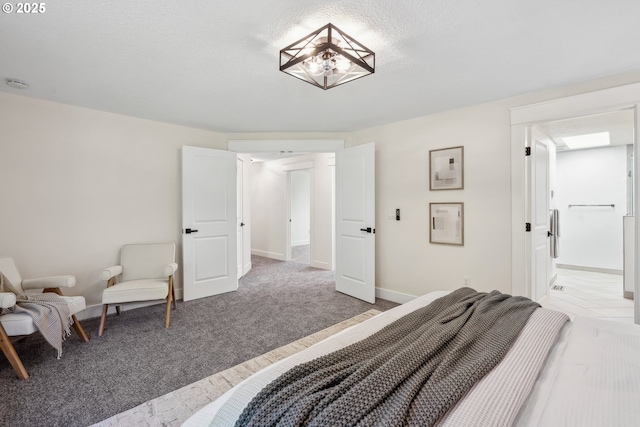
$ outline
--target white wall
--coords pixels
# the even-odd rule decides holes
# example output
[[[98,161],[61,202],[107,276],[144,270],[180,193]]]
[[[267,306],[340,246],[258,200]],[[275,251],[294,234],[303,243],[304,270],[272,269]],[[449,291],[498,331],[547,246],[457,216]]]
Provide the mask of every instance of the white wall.
[[[376,286],[382,291],[392,291],[401,301],[406,295],[419,295],[438,289],[454,289],[463,285],[463,276],[469,276],[471,287],[483,291],[496,289],[502,292],[511,292],[511,268],[513,263],[524,260],[511,260],[511,196],[524,199],[521,188],[510,189],[511,146],[510,109],[596,90],[640,81],[640,74],[632,73],[578,84],[384,125],[354,132],[346,142],[346,147],[369,142],[376,142]],[[464,247],[430,244],[428,240],[428,202],[464,202],[465,220]],[[447,191],[429,191],[428,178],[428,162],[429,150],[450,147],[464,145],[465,190]],[[402,221],[387,219],[387,214],[396,208],[402,208]]]
[[[481,290],[498,289],[504,292],[510,291],[510,197],[510,162],[508,114],[504,104],[492,103],[420,118],[356,132],[354,136],[354,143],[376,142],[376,266],[377,287],[411,295],[420,295],[436,289],[454,289],[463,285],[463,276],[470,276],[470,286]],[[429,202],[464,202],[464,246],[429,244]],[[429,191],[429,150],[451,147],[464,145],[464,190]],[[401,208],[401,220],[389,219],[387,213]]]
[[[73,274],[77,276],[78,286],[64,293],[85,296],[88,304],[99,304],[106,284],[99,279],[101,270],[119,262],[119,249],[124,243],[172,241],[178,244],[178,260],[181,264],[181,145],[188,145],[216,148],[227,148],[221,134],[33,99],[0,92],[0,175],[2,208],[0,212],[0,255],[13,256],[25,278],[50,275]],[[177,287],[182,287],[180,269],[176,278]]]
[[[557,260],[557,264],[606,269],[623,270],[623,217],[627,212],[627,147],[623,145],[603,148],[557,152],[557,205],[560,212],[560,256]],[[614,204],[616,208],[606,207],[568,207],[569,204]]]
[[[298,246],[310,244],[311,208],[311,177],[310,170],[298,170],[290,172],[290,186],[291,190],[290,199],[291,213],[290,217],[291,221],[291,246]]]
[[[314,168],[311,173],[312,191],[312,208],[311,212],[312,224],[311,231],[310,266],[330,270],[334,269],[333,258],[333,244],[334,228],[333,215],[334,211],[333,180],[335,169],[335,153],[318,153],[313,155]]]
[[[333,210],[332,189],[332,180],[333,168],[331,160],[334,154],[317,153],[303,156],[265,162],[253,163],[251,171],[251,195],[252,199],[251,214],[253,224],[251,245],[253,254],[281,260],[286,260],[286,226],[288,218],[287,212],[286,181],[285,165],[307,162],[313,162],[311,173],[311,232],[310,265],[317,268],[332,269],[332,214]]]
[[[25,277],[75,273],[79,283],[72,293],[86,295],[89,304],[98,304],[104,283],[99,280],[100,269],[117,262],[119,245],[134,241],[180,241],[180,146],[187,145],[225,149],[229,139],[344,138],[347,146],[374,141],[377,147],[377,286],[389,291],[418,295],[437,289],[452,289],[461,285],[463,275],[471,276],[471,286],[481,290],[497,289],[509,293],[511,282],[510,165],[510,108],[639,81],[640,71],[560,88],[380,126],[351,133],[249,133],[221,134],[37,100],[22,96],[0,93],[0,178],[3,207],[0,211],[0,255],[14,256]],[[428,244],[427,209],[429,201],[463,201],[465,205],[465,247]],[[428,149],[465,145],[465,189],[460,191],[428,192]],[[330,234],[323,225],[311,237],[318,243],[318,265],[331,265],[331,259],[323,260],[320,255],[331,252]],[[313,206],[316,219],[331,224],[331,205]],[[387,211],[402,207],[402,221],[385,220]],[[332,167],[326,167],[326,175],[331,176]],[[257,219],[252,217],[254,229],[258,228]]]
[[[286,211],[286,175],[282,170],[282,166],[279,162],[270,161],[266,162],[254,162],[251,166],[251,187],[250,191],[252,228],[251,237],[251,248],[252,254],[280,260],[286,260],[286,230],[285,225]]]

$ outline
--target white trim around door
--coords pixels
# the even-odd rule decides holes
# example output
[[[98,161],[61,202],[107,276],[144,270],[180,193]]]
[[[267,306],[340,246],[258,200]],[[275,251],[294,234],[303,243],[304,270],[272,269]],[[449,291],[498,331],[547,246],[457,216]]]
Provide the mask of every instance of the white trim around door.
[[[637,129],[640,121],[640,83],[635,83],[526,106],[511,109],[511,187],[512,209],[512,294],[532,297],[530,256],[525,226],[531,207],[529,203],[530,195],[527,189],[530,171],[525,160],[525,147],[531,147],[529,127],[537,123],[603,113],[635,107],[636,119],[634,137],[634,159],[636,172],[640,164],[640,149]],[[636,244],[635,251],[639,254],[640,215],[635,215],[636,226],[635,235]],[[636,173],[634,178],[635,200],[640,200],[640,173]],[[634,291],[636,295],[640,295],[640,269],[636,268]],[[635,323],[640,323],[640,298],[635,298]]]

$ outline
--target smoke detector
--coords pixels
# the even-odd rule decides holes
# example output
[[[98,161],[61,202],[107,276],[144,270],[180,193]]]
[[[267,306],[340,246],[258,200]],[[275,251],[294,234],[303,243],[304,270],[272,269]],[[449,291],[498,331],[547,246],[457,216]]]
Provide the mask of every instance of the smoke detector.
[[[15,89],[23,90],[28,88],[28,84],[25,82],[21,80],[9,78],[6,79],[6,84],[10,87],[14,88]]]

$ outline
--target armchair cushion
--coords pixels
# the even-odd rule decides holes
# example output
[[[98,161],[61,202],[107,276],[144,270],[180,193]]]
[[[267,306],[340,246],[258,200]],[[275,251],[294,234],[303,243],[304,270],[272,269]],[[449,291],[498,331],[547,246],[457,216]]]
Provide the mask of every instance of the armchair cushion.
[[[176,263],[172,263],[164,267],[164,272],[163,276],[167,277],[173,275],[176,271],[178,267],[178,264]]]
[[[10,313],[0,316],[0,321],[8,336],[15,336],[28,335],[37,331],[37,328],[31,316],[26,313],[22,312],[20,313]],[[84,297],[80,296],[63,296],[62,298],[69,306],[71,314],[72,316],[86,308],[86,302]],[[10,294],[14,296],[15,301],[15,294]]]
[[[0,292],[0,309],[9,308],[16,304],[16,298],[15,294],[8,292]]]
[[[159,300],[167,298],[169,287],[166,279],[140,279],[123,282],[107,288],[103,291],[102,304],[110,304],[131,302],[138,301]]]
[[[102,271],[101,276],[101,280],[108,280],[122,273],[123,269],[122,265],[118,265],[106,269]]]
[[[40,278],[28,279],[22,281],[22,286],[23,290],[38,289],[52,288],[65,287],[69,288],[75,286],[76,282],[76,277],[72,275],[66,275],[62,276],[56,276],[46,277]]]

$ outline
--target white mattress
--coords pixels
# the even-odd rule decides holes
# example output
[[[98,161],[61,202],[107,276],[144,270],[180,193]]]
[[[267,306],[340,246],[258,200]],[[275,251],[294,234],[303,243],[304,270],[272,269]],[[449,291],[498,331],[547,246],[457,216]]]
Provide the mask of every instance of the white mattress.
[[[565,326],[560,335],[514,423],[517,426],[600,426],[640,426],[640,326],[586,318],[578,318]],[[196,413],[185,422],[183,426],[225,426],[232,425],[246,403],[266,385],[291,367],[336,350],[372,334],[386,325],[414,310],[424,306],[449,292],[437,290],[374,317],[361,324],[351,327],[313,346],[259,371]]]

